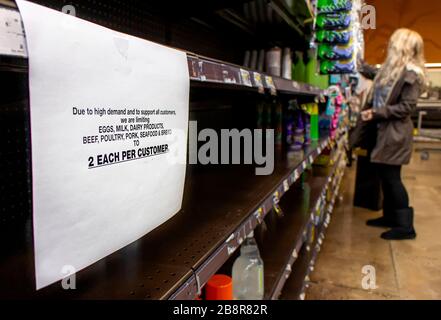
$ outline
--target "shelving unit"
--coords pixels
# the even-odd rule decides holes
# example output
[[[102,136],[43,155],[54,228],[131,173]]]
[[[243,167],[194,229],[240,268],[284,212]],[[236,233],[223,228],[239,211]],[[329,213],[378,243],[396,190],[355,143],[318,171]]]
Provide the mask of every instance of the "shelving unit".
[[[319,208],[322,201],[322,196],[331,186],[332,182],[331,178],[340,164],[341,153],[339,158],[333,168],[329,170],[329,175],[322,177],[313,177],[307,186],[309,194],[309,203],[305,203],[301,200],[306,196],[302,194],[297,197],[283,199],[280,205],[284,211],[296,213],[288,216],[289,218],[281,220],[281,226],[274,235],[275,239],[268,239],[262,247],[262,255],[268,275],[276,275],[274,282],[269,278],[265,280],[267,293],[266,296],[269,299],[277,299],[280,295],[282,289],[293,270],[292,266],[296,262],[300,251],[305,242],[305,231],[309,230],[314,223],[315,211]]]
[[[203,57],[199,57],[187,52],[188,56],[189,71],[191,80],[205,83],[233,85],[260,90],[266,90],[274,95],[278,93],[281,94],[304,95],[319,96],[324,95],[325,91],[311,85],[265,74],[256,70],[252,70],[236,65]]]
[[[288,165],[285,161],[278,162],[275,172],[271,175],[272,183],[264,183],[266,190],[260,200],[249,206],[252,209],[245,215],[245,219],[239,223],[236,228],[226,233],[228,236],[224,241],[220,243],[214,252],[205,259],[201,266],[194,268],[194,275],[184,283],[180,287],[169,299],[192,299],[197,296],[201,288],[218,269],[226,262],[229,257],[240,245],[246,236],[260,224],[268,213],[273,209],[274,205],[278,203],[281,198],[297,180],[306,168],[313,163],[316,157],[321,153],[323,149],[331,145],[335,141],[328,138],[325,138],[306,149],[303,158]],[[253,193],[255,197],[257,189],[256,187],[257,181],[264,177],[253,177],[252,179],[256,182],[246,181],[247,186],[243,186],[240,182],[237,186],[237,190],[241,190],[241,196]],[[301,222],[299,231],[303,232],[304,226]],[[230,190],[230,194],[236,194],[235,188]],[[253,186],[254,190],[248,191],[249,186]],[[244,210],[236,209],[241,212],[245,212]],[[298,240],[294,243],[298,246]],[[218,226],[223,223],[219,222]],[[293,219],[297,220],[297,216]]]
[[[56,283],[39,291],[35,291],[32,221],[32,202],[29,129],[29,109],[27,93],[27,59],[0,56],[0,71],[3,78],[18,84],[21,88],[9,91],[12,101],[0,102],[0,106],[10,122],[16,124],[17,132],[13,134],[8,133],[8,141],[0,152],[17,152],[14,162],[0,163],[0,168],[9,172],[7,190],[17,192],[8,199],[3,199],[2,215],[19,206],[22,214],[16,225],[1,232],[0,237],[3,244],[0,256],[0,297],[83,299],[193,299],[199,295],[203,286],[232,256],[240,246],[245,236],[260,225],[278,203],[286,213],[280,233],[269,235],[267,241],[262,244],[262,255],[265,262],[266,299],[278,299],[283,287],[303,273],[295,271],[298,264],[305,259],[305,264],[310,264],[311,258],[302,254],[306,236],[313,222],[312,216],[327,189],[333,187],[336,180],[332,179],[339,162],[329,170],[328,175],[310,179],[309,205],[299,205],[305,195],[297,189],[302,174],[326,148],[336,148],[345,138],[346,130],[342,128],[334,140],[326,136],[308,146],[294,157],[279,149],[276,154],[274,174],[267,176],[256,176],[252,166],[213,166],[188,169],[182,209],[173,218],[138,240],[77,273],[78,289],[71,291],[62,290],[60,284]],[[310,101],[323,98],[325,91],[307,84],[268,75],[262,72],[241,67],[237,59],[225,62],[229,54],[218,51],[211,58],[205,57],[211,52],[206,47],[195,50],[195,44],[183,40],[174,34],[183,34],[205,23],[197,17],[210,11],[228,23],[227,30],[237,29],[237,23],[232,26],[231,18],[237,19],[235,12],[216,3],[199,9],[195,18],[188,9],[183,14],[191,17],[190,21],[175,23],[165,7],[137,3],[138,8],[132,8],[124,2],[114,0],[108,2],[94,1],[78,4],[80,17],[107,27],[171,46],[186,49],[192,90],[235,90],[242,94],[252,93],[263,99],[275,98],[285,100],[295,96]],[[305,25],[290,14],[283,1],[267,1],[279,16],[285,35],[274,44],[283,43],[293,32],[298,40]],[[119,17],[112,11],[119,6],[124,7],[138,24],[143,24],[142,30],[138,30],[127,16]],[[34,1],[60,10],[57,1]],[[1,0],[0,4],[15,8],[13,1]],[[261,26],[254,25],[251,32],[259,32]],[[275,242],[280,244],[277,250],[272,250]],[[294,195],[289,198],[283,196],[288,192]],[[157,12],[158,18],[148,11]]]
[[[287,280],[279,299],[286,300],[304,300],[309,281],[309,276],[314,270],[315,263],[325,237],[325,232],[330,222],[336,199],[338,196],[342,179],[344,174],[340,173],[333,179],[330,187],[333,192],[332,198],[327,205],[325,211],[325,218],[323,222],[316,226],[317,234],[312,244],[308,245],[305,243],[300,250],[298,255],[299,257],[292,266],[290,274],[292,275]],[[346,162],[343,160],[341,166],[345,166]]]
[[[236,64],[216,59],[206,57],[195,52],[184,50],[187,54],[190,78],[193,83],[220,84],[240,86],[242,89],[251,88],[255,90],[263,90],[265,89],[274,94],[279,93],[287,94],[320,96],[325,94],[324,90],[318,88],[307,84],[268,75],[260,71],[247,69]],[[17,72],[27,72],[27,60],[20,58],[0,56],[0,70],[5,70]],[[298,24],[283,1],[275,0],[271,1],[267,1],[276,14],[280,15],[281,19],[285,21],[287,25],[296,25],[296,33],[298,33]],[[1,0],[0,5],[13,10],[17,10],[14,1],[6,0]],[[61,9],[60,5],[52,1],[34,1],[51,7]],[[163,14],[166,9],[159,5],[155,6],[146,9],[153,10],[159,14]],[[86,12],[79,12],[85,15],[80,17],[98,23],[94,17],[90,17]],[[164,30],[165,44],[173,46],[177,45],[172,41],[167,41],[166,32]],[[109,22],[109,28],[116,27],[116,24]],[[87,10],[86,6],[78,6],[82,9]],[[220,4],[213,8],[219,9]],[[232,5],[227,3],[223,5]]]

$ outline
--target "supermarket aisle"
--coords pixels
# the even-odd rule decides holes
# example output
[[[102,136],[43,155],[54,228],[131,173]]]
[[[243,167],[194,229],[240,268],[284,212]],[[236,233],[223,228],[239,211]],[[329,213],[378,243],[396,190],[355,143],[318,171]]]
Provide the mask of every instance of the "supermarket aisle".
[[[415,225],[418,236],[416,240],[410,241],[396,241],[390,242],[382,240],[379,236],[383,229],[373,228],[365,226],[365,221],[369,218],[379,216],[376,212],[352,207],[352,195],[354,187],[355,168],[348,169],[345,181],[343,200],[335,210],[331,224],[326,234],[326,239],[317,261],[315,270],[311,276],[311,284],[306,294],[306,299],[441,299],[441,243],[439,234],[441,229],[441,153],[431,153],[429,161],[422,161],[417,153],[414,153],[412,164],[406,167],[403,173],[404,181],[408,189],[411,201],[416,213]],[[362,289],[362,268],[367,265],[375,267],[377,289],[366,290]]]

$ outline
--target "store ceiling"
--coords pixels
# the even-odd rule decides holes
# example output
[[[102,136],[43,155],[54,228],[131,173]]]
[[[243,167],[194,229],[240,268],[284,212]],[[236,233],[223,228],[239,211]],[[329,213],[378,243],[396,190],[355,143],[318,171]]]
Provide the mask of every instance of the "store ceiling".
[[[373,5],[376,9],[376,30],[366,30],[365,34],[366,50],[366,60],[372,64],[378,64],[383,62],[387,45],[388,39],[395,29],[402,27],[406,27],[414,30],[420,33],[423,37],[425,41],[426,59],[429,63],[441,63],[441,28],[440,24],[441,12],[441,0],[366,0],[366,4]]]

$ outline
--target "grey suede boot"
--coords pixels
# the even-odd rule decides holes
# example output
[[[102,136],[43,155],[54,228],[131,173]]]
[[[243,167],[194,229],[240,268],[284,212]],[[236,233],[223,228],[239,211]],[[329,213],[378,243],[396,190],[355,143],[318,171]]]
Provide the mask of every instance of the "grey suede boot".
[[[397,240],[416,239],[416,233],[413,224],[414,213],[413,208],[410,207],[405,209],[396,210],[396,218],[397,226],[388,231],[381,234],[381,238],[388,240]]]

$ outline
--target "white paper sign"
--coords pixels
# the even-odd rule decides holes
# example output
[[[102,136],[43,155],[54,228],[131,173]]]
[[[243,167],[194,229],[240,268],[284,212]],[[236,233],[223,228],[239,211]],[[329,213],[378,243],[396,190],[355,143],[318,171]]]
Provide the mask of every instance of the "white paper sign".
[[[68,15],[26,1],[18,0],[18,4],[24,21],[29,57],[33,185],[33,203],[36,279],[37,290],[67,276],[61,272],[65,266],[72,266],[78,271],[138,239],[170,218],[181,208],[184,187],[188,121],[189,81],[187,62],[185,53],[134,37],[119,33]]]

